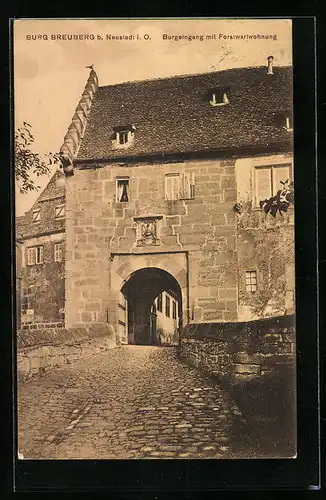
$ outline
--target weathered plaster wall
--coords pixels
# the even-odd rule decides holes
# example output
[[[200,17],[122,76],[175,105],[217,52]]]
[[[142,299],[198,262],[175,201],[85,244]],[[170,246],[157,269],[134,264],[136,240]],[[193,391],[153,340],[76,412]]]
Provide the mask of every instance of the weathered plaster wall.
[[[242,213],[237,215],[237,252],[239,293],[238,298],[239,302],[238,317],[239,321],[247,321],[264,317],[269,317],[294,313],[295,304],[294,229],[294,207],[289,208],[288,213],[282,215],[278,214],[275,219],[269,214],[265,214],[261,209],[254,206],[254,167],[261,166],[291,164],[293,170],[293,157],[289,154],[236,159],[237,200],[242,206]],[[257,270],[257,292],[253,294],[246,291],[245,274],[246,270]]]
[[[175,260],[175,252],[184,252],[189,256],[187,275],[189,282],[189,309],[188,314],[190,321],[234,321],[237,317],[237,270],[236,247],[236,219],[232,208],[236,200],[234,160],[206,160],[180,163],[126,165],[114,164],[87,170],[76,169],[73,177],[67,178],[67,191],[66,225],[67,237],[66,260],[66,327],[106,321],[107,311],[112,319],[117,290],[124,282],[109,269],[116,266],[115,257],[111,266],[109,257],[111,253],[131,255],[124,257],[127,267],[138,254],[166,253],[165,260]],[[172,202],[165,201],[165,173],[195,172],[195,199]],[[136,247],[136,226],[133,216],[161,215],[162,219],[158,221],[159,246]],[[130,201],[126,203],[116,203],[116,176],[128,176],[130,180]]]
[[[173,305],[174,297],[166,293],[162,293],[162,312],[156,308],[156,321],[157,339],[159,345],[179,345],[179,329],[178,304],[176,301],[176,318],[173,318]],[[170,303],[170,314],[168,317],[166,314],[166,302],[168,296]]]

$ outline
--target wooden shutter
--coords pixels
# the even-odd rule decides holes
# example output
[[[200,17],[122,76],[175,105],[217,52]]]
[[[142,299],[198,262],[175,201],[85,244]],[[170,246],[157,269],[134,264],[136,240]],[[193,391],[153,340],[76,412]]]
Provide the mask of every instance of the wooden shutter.
[[[173,185],[172,200],[174,200],[174,201],[179,199],[179,175],[176,175],[172,177],[173,181]]]
[[[272,196],[272,187],[271,168],[270,167],[266,168],[256,168],[256,205],[259,205],[259,202],[263,200],[268,199]]]
[[[180,184],[180,191],[179,195],[180,199],[192,199],[194,196],[194,173],[186,172],[181,175]]]
[[[179,199],[179,175],[166,175],[165,178],[165,198],[166,200],[175,201],[175,200]]]
[[[285,166],[278,166],[273,168],[273,195],[276,195],[279,190],[283,188],[283,186],[280,181],[285,182],[283,181],[289,180],[290,183],[290,169],[288,165]]]
[[[35,247],[32,247],[27,249],[27,261],[28,265],[34,265],[35,263],[35,257],[36,251]]]
[[[128,324],[127,326],[128,320],[127,301],[125,297],[122,292],[119,293],[118,310],[118,334],[120,341],[121,344],[127,344],[128,342]]]
[[[43,262],[43,246],[39,246],[35,248],[36,258],[36,264],[42,264]]]

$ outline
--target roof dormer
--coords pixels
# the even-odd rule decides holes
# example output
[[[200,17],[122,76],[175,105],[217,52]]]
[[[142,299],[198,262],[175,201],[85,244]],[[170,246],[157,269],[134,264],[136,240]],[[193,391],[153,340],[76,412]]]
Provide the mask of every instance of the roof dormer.
[[[209,93],[209,102],[211,106],[222,106],[228,104],[229,104],[229,89],[225,87],[219,87],[212,89]]]
[[[134,135],[136,128],[134,125],[125,125],[121,126],[118,126],[114,128],[114,132],[113,143],[116,147],[126,147],[132,144],[134,140]]]
[[[293,130],[293,120],[292,111],[288,110],[283,110],[285,111],[276,112],[273,114],[275,123],[276,126],[282,128],[288,132],[292,132]]]

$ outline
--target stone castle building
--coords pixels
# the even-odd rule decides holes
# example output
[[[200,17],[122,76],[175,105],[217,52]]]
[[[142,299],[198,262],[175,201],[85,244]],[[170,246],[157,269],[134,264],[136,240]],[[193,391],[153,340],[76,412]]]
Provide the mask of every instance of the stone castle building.
[[[224,71],[99,86],[96,72],[92,69],[60,151],[65,180],[64,324],[66,329],[85,327],[96,330],[106,325],[113,327],[117,343],[151,343],[151,311],[158,296],[165,292],[176,300],[179,331],[188,323],[236,322],[294,313],[294,256],[293,209],[274,218],[261,210],[259,202],[276,194],[284,180],[293,180],[292,68],[273,66],[273,58],[269,57],[267,66],[231,69]]]
[[[56,171],[45,188],[31,208],[26,214],[16,218],[16,272],[17,294],[17,327],[25,329],[63,327],[64,323],[65,293],[64,267],[65,239],[65,177],[62,172]]]

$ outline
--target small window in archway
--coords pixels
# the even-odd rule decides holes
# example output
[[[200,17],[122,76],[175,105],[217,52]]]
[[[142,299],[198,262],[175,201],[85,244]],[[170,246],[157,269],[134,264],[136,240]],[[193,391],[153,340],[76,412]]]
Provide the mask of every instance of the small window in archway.
[[[172,307],[172,311],[173,319],[176,320],[177,318],[177,304],[175,300],[173,300]]]
[[[160,294],[157,298],[157,310],[161,312],[162,312],[163,306],[162,294]]]
[[[167,294],[165,297],[166,301],[165,299],[165,315],[168,317],[170,317],[170,298]]]

